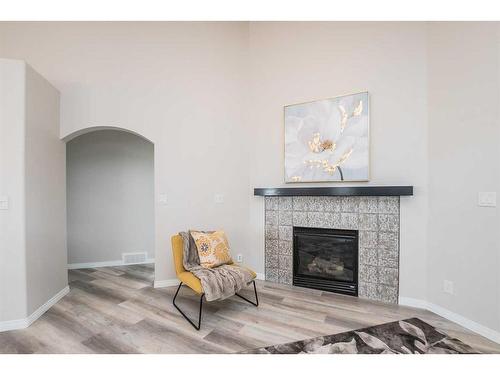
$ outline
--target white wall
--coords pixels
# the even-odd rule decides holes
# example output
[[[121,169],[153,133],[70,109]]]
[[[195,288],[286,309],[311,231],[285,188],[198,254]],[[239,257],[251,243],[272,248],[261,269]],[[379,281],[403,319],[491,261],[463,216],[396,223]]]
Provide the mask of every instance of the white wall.
[[[123,252],[147,252],[149,259],[154,259],[154,147],[152,143],[136,135],[122,131],[112,130],[102,130],[81,135],[67,143],[67,196],[68,264],[121,261]]]
[[[65,143],[59,139],[59,92],[43,77],[27,65],[26,70],[25,141],[25,158],[26,260],[28,315],[34,311],[67,286],[66,213],[66,198]]]
[[[189,228],[223,228],[227,231],[230,243],[236,253],[250,254],[247,233],[249,183],[248,176],[247,137],[243,110],[247,94],[246,79],[246,61],[248,34],[248,23],[186,23],[180,22],[158,23],[0,23],[0,55],[26,59],[61,91],[61,138],[90,126],[115,126],[135,131],[155,143],[155,192],[167,194],[168,204],[164,206],[156,205],[155,236],[155,280],[174,279],[175,273],[171,258],[170,235]],[[224,193],[225,203],[214,204],[215,193]]]
[[[14,320],[26,316],[27,307],[26,286],[25,239],[24,156],[25,72],[25,62],[12,60],[0,59],[0,195],[9,197],[9,210],[0,210],[0,322]]]
[[[429,301],[500,332],[500,282],[499,278],[500,228],[500,219],[497,208],[477,207],[477,196],[479,191],[500,191],[500,119],[499,114],[500,92],[498,23],[430,23],[428,37],[429,93],[429,204],[428,297]],[[443,280],[451,280],[454,284],[454,295],[444,294],[443,289]]]
[[[59,137],[59,94],[47,81],[22,61],[0,59],[0,195],[9,196],[10,209],[0,211],[0,330],[25,326],[29,316],[67,286],[66,255],[65,146]]]
[[[251,22],[250,27],[250,96],[252,100],[248,112],[248,125],[254,136],[250,155],[251,187],[269,187],[284,186],[283,157],[283,106],[316,98],[326,98],[352,92],[370,91],[371,185],[415,185],[415,196],[401,199],[401,266],[400,295],[424,298],[426,290],[427,204],[427,124],[426,112],[427,100],[426,77],[426,32],[424,23],[271,23]],[[250,219],[252,234],[252,247],[259,258],[258,263],[263,268],[263,199],[251,197]]]

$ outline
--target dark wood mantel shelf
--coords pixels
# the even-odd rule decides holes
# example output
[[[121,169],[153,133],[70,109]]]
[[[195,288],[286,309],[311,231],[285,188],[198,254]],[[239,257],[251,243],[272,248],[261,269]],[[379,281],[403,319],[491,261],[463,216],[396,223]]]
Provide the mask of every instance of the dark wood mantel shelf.
[[[343,186],[341,187],[308,187],[286,188],[254,188],[254,196],[413,196],[413,186],[353,186],[351,187]]]

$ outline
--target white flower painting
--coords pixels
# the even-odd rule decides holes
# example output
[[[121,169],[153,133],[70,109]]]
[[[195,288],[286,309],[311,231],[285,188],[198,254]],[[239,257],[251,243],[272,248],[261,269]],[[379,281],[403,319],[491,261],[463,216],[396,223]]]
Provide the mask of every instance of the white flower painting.
[[[363,92],[334,98],[305,103],[285,106],[285,182],[315,182],[338,181],[367,181],[369,177],[369,113],[368,92]]]

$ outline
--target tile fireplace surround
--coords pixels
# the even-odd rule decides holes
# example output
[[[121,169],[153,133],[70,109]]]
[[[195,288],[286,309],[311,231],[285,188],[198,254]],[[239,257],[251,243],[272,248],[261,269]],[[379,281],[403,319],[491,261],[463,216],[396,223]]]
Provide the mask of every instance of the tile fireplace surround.
[[[292,285],[293,259],[292,233],[293,226],[359,230],[359,268],[358,279],[359,297],[394,303],[398,303],[399,263],[399,248],[400,196],[394,196],[277,196],[265,196],[265,274],[266,280]]]

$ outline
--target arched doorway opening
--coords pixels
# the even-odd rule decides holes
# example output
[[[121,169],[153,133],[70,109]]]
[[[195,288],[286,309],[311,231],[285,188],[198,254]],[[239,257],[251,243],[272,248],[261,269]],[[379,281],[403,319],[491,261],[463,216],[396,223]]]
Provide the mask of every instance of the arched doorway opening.
[[[65,138],[66,144],[67,239],[69,277],[70,285],[85,288],[88,281],[98,284],[123,285],[134,289],[153,285],[155,249],[154,166],[154,144],[143,136],[125,129],[113,127],[93,127],[72,134]]]

